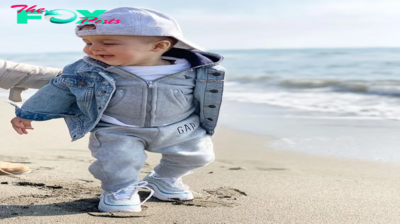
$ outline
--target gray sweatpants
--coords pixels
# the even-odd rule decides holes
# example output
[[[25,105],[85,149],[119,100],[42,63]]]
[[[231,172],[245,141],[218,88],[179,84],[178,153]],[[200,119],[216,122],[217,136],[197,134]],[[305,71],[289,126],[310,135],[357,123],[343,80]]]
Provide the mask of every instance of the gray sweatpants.
[[[197,115],[193,115],[188,118],[180,122],[161,127],[147,128],[138,128],[132,127],[116,126],[101,124],[91,132],[89,143],[89,147],[95,160],[88,169],[95,178],[101,180],[103,190],[113,192],[131,185],[138,181],[140,170],[144,165],[147,157],[145,150],[162,154],[162,158],[159,165],[154,169],[156,173],[163,177],[179,178],[194,169],[205,166],[214,160],[213,144],[210,136],[206,135],[205,130],[199,126],[199,119]]]

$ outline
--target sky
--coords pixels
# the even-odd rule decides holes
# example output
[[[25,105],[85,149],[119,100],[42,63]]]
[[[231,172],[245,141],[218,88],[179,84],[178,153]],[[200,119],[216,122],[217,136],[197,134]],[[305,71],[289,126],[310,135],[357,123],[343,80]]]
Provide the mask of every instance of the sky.
[[[277,49],[310,48],[348,48],[371,47],[400,47],[400,29],[398,28],[400,19],[400,0],[253,0],[231,1],[211,0],[192,1],[172,0],[97,0],[93,1],[83,0],[27,0],[23,1],[7,0],[0,0],[0,53],[30,53],[53,52],[79,52],[84,47],[81,39],[75,36],[74,29],[77,21],[66,24],[54,24],[44,19],[36,20],[29,20],[27,24],[17,24],[17,9],[10,7],[17,4],[37,5],[36,9],[43,8],[47,10],[58,9],[66,9],[74,11],[81,9],[92,11],[101,9],[106,10],[125,6],[149,8],[166,13],[175,18],[179,23],[183,31],[185,38],[208,50],[235,49]]]

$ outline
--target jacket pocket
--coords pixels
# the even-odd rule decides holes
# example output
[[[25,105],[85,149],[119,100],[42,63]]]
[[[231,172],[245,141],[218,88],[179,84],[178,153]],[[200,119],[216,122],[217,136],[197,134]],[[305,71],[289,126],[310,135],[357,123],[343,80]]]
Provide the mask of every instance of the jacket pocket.
[[[191,94],[192,90],[191,89],[163,88],[159,88],[157,94],[157,103],[156,101],[157,106],[155,111],[156,117],[170,117],[183,114],[191,110],[193,105],[193,95]]]
[[[84,78],[71,76],[65,75],[64,76],[61,81],[62,82],[67,86],[71,88],[85,88],[94,87],[95,83],[95,81],[89,78]]]
[[[182,90],[173,90],[173,94],[175,97],[177,101],[180,105],[184,107],[188,105],[188,99],[186,99]]]
[[[105,114],[115,117],[120,117],[122,122],[129,117],[129,119],[133,119],[140,118],[144,117],[146,113],[146,102],[145,93],[146,95],[145,87],[140,85],[130,85],[129,87],[125,87],[117,88],[106,109]]]
[[[117,89],[115,92],[108,105],[108,107],[111,107],[117,105],[121,100],[124,96],[125,94],[125,90],[121,89]]]
[[[95,81],[91,79],[79,78],[62,78],[61,82],[63,83],[69,88],[71,93],[76,97],[76,101],[79,103],[83,103],[87,106],[93,101],[94,95]]]

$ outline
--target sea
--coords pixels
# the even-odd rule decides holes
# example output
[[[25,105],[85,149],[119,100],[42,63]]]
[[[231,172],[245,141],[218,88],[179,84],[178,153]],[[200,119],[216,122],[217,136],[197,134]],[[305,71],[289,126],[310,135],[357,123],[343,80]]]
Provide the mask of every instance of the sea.
[[[370,160],[400,162],[400,48],[373,48],[337,49],[264,49],[242,50],[219,50],[211,51],[224,56],[223,66],[227,69],[222,114],[219,124],[250,132],[272,136],[276,139],[269,145],[278,150],[287,150],[319,155]],[[61,68],[81,58],[83,53],[70,53],[0,54],[1,59],[46,66]],[[26,99],[35,91],[29,89],[24,95]],[[0,97],[8,94],[2,91]]]

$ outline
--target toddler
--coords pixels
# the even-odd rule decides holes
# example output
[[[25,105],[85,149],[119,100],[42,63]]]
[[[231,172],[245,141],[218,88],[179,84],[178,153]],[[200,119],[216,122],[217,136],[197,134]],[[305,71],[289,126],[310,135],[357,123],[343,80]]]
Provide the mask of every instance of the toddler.
[[[88,169],[100,181],[103,192],[100,197],[99,210],[107,212],[122,211],[141,212],[141,202],[138,193],[139,188],[150,188],[153,194],[149,195],[163,201],[182,200],[193,200],[193,194],[186,185],[182,183],[181,177],[195,169],[206,165],[214,160],[213,144],[211,140],[217,121],[222,98],[224,69],[218,65],[223,59],[220,55],[201,51],[198,47],[185,40],[178,24],[174,19],[162,13],[148,9],[121,7],[106,12],[99,16],[102,21],[119,20],[119,24],[95,23],[81,24],[77,26],[76,33],[86,44],[83,50],[87,57],[65,67],[62,73],[25,102],[21,108],[16,108],[16,117],[11,122],[15,130],[20,134],[27,134],[27,129],[33,129],[30,121],[41,121],[64,117],[73,141],[81,138],[90,131],[89,148],[95,160]],[[144,166],[146,155],[145,151],[161,153],[162,157],[159,165],[142,180],[139,180],[140,169]]]

